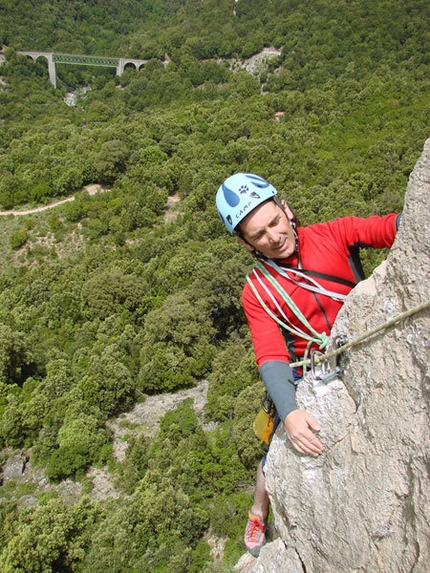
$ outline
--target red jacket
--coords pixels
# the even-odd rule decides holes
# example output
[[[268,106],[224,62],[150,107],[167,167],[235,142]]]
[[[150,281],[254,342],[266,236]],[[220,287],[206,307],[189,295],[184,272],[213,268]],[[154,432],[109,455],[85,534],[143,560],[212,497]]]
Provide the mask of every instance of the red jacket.
[[[358,248],[367,246],[377,248],[391,247],[396,234],[398,214],[391,214],[384,217],[372,216],[366,219],[355,217],[344,217],[331,222],[298,228],[298,240],[301,268],[336,276],[355,283],[363,278],[358,259]],[[307,343],[304,339],[290,336],[289,346],[295,355],[288,351],[281,328],[267,313],[257,299],[250,286],[246,283],[242,295],[243,305],[249,326],[258,366],[268,361],[277,361],[290,362],[304,355]],[[314,329],[329,335],[334,321],[343,303],[324,295],[314,293],[297,286],[268,266],[271,273],[292,298]],[[317,278],[318,283],[329,290],[345,294],[349,293],[352,287],[325,279]],[[253,283],[268,307],[279,318],[280,313],[255,276],[251,273]],[[278,293],[274,291],[274,295],[292,323],[302,326]],[[294,255],[280,263],[297,267],[298,257]]]

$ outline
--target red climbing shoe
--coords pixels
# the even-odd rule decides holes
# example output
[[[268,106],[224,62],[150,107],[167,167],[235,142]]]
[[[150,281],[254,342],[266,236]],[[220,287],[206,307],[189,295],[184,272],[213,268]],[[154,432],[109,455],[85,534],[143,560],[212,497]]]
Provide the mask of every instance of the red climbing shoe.
[[[246,528],[244,536],[244,541],[246,546],[248,550],[254,557],[258,557],[262,547],[266,542],[265,532],[266,530],[266,525],[264,521],[259,516],[249,513],[249,517]]]

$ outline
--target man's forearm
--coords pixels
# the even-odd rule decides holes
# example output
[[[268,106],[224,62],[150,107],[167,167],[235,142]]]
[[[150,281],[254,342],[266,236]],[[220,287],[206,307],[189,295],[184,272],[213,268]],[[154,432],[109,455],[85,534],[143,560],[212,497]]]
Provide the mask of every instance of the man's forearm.
[[[288,414],[297,409],[297,404],[295,400],[295,390],[296,386],[294,380],[293,370],[286,362],[280,361],[267,361],[262,364],[259,371],[261,378],[267,389],[275,405],[277,411],[280,418],[284,421]]]

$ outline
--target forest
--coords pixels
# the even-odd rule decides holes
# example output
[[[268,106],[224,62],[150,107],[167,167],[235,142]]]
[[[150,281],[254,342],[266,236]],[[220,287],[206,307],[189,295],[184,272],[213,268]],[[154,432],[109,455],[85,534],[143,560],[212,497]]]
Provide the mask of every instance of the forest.
[[[4,56],[0,74],[0,465],[21,451],[53,487],[42,488],[34,481],[9,480],[0,489],[0,569],[2,573],[227,573],[244,553],[242,537],[261,451],[251,427],[263,393],[241,304],[241,290],[254,259],[227,233],[217,215],[214,199],[219,183],[236,171],[252,171],[268,179],[296,211],[303,226],[345,215],[365,216],[401,211],[409,175],[429,134],[429,4],[423,0],[267,0],[141,0],[0,0],[0,37]],[[159,432],[153,438],[130,429],[124,461],[113,456],[111,422],[154,395],[195,387],[202,379],[210,382],[203,420],[211,429],[204,429],[189,399],[161,417]],[[129,57],[149,60],[140,72],[130,69],[116,77],[114,69],[57,65],[57,90],[49,82],[46,62],[19,55],[20,50]],[[90,467],[108,471],[119,495],[98,502],[91,498]],[[362,262],[368,275],[386,254],[362,250]],[[16,216],[6,212],[30,210],[73,196],[74,200],[46,210]],[[70,500],[57,485],[80,482],[83,494]],[[248,60],[269,47],[276,53],[249,70]],[[211,554],[212,539],[223,540],[222,556]],[[68,92],[77,93],[75,106],[64,103]],[[92,195],[87,188],[97,183],[103,191]]]

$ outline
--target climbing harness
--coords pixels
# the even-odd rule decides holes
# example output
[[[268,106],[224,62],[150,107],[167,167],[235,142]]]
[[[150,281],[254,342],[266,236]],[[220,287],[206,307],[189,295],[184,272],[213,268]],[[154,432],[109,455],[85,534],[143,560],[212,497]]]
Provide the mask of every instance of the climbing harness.
[[[334,370],[330,370],[329,360],[336,357],[367,339],[384,330],[393,326],[399,322],[430,307],[430,300],[414,307],[379,325],[346,343],[343,339],[338,340],[338,348],[331,352],[324,354],[317,351],[311,351],[309,360],[306,356],[302,360],[290,364],[291,368],[304,367],[310,364],[314,377],[320,380],[326,381],[336,376],[341,372],[338,366]]]

